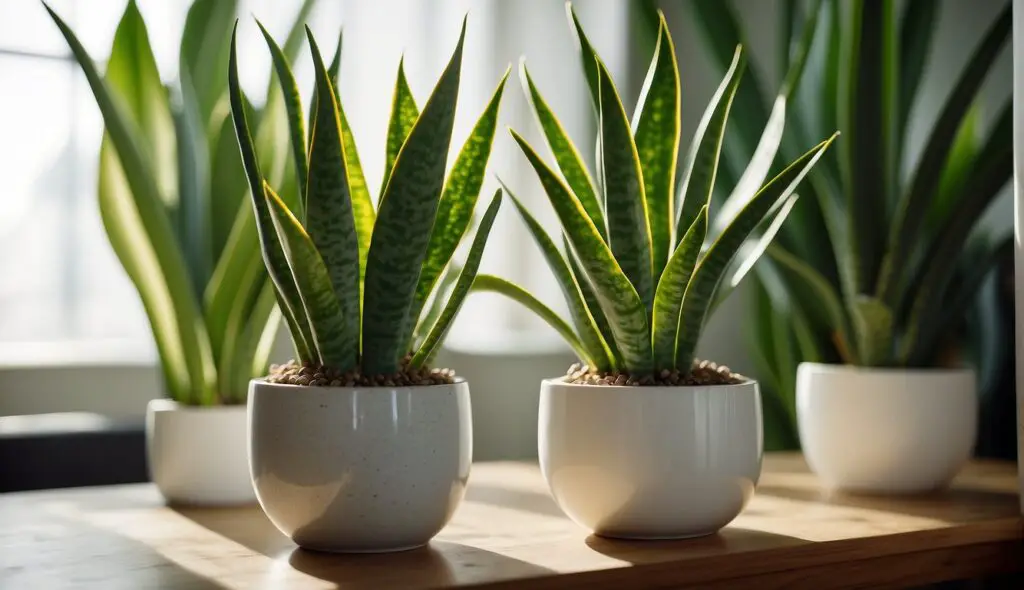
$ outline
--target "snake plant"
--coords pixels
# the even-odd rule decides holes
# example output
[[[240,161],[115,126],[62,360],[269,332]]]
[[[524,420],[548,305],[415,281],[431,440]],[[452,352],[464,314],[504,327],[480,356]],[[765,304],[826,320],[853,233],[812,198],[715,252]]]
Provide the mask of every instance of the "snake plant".
[[[963,47],[969,58],[926,127],[919,157],[911,154],[908,129],[919,98],[922,73],[928,64],[941,3],[930,0],[855,2],[786,0],[782,5],[780,60],[785,66],[797,55],[789,50],[796,40],[809,34],[799,20],[821,15],[800,94],[808,101],[793,111],[782,153],[791,153],[804,137],[838,126],[848,135],[843,147],[810,174],[803,199],[758,267],[751,350],[765,379],[783,397],[792,417],[795,367],[802,360],[870,366],[927,367],[948,363],[949,349],[984,278],[1011,245],[1010,236],[994,239],[978,226],[979,218],[1012,177],[1012,116],[1010,95],[984,125],[980,89],[1011,34],[1011,9],[1008,1],[975,47]],[[721,67],[727,67],[729,48],[745,34],[728,1],[698,0],[687,3],[705,35],[706,47]],[[769,117],[759,79],[736,98],[743,111],[734,131],[739,154],[756,148],[756,127]],[[735,159],[722,168],[731,176],[740,173],[743,160]]]
[[[154,336],[167,396],[186,404],[244,403],[249,378],[264,373],[279,322],[271,285],[260,261],[256,227],[246,209],[246,183],[229,118],[225,72],[228,55],[228,38],[237,8],[236,0],[196,0],[189,9],[180,43],[179,78],[166,86],[159,76],[145,23],[134,0],[129,0],[117,28],[106,67],[102,75],[71,29],[47,7],[83,71],[104,119],[105,133],[100,146],[98,196],[101,217],[111,245],[138,292]],[[269,86],[263,108],[247,107],[257,124],[264,169],[275,183],[295,174],[284,152],[277,149],[284,124],[284,97]],[[287,60],[299,52],[302,30],[295,25],[282,52]],[[303,21],[315,2],[306,0],[299,9],[296,23]]]
[[[248,126],[249,116],[238,80],[238,58],[233,39],[229,61],[229,84],[232,116],[248,182],[265,265],[270,274],[300,362],[366,377],[396,375],[424,368],[433,358],[472,286],[487,238],[503,198],[499,189],[483,214],[464,265],[453,265],[452,256],[471,223],[491,149],[506,73],[461,149],[446,179],[445,173],[456,109],[466,21],[454,52],[421,112],[410,90],[400,61],[386,144],[386,174],[375,208],[338,89],[338,59],[326,66],[314,38],[307,29],[316,79],[307,138],[301,100],[287,61],[268,35],[274,64],[286,97],[292,157],[297,171],[297,193],[302,199],[279,196],[265,176]],[[452,286],[446,302],[441,305],[448,284]]]
[[[630,122],[608,70],[588,40],[570,5],[567,9],[571,27],[575,31],[584,73],[598,121],[597,174],[591,173],[542,96],[523,63],[521,70],[522,83],[561,176],[516,132],[511,133],[539,179],[560,222],[565,244],[563,252],[514,195],[515,205],[558,280],[572,317],[573,327],[524,290],[493,276],[478,279],[477,289],[500,292],[523,303],[553,325],[594,373],[620,372],[637,378],[691,373],[697,342],[709,313],[746,274],[797,200],[794,190],[835,139],[835,134],[798,158],[770,180],[764,183],[775,150],[772,138],[781,134],[781,121],[771,121],[764,130],[764,151],[752,160],[726,208],[732,217],[711,224],[709,199],[716,182],[725,128],[745,63],[744,51],[737,45],[728,72],[709,103],[680,167],[677,155],[680,143],[680,83],[674,48],[663,14],[658,15],[659,30],[654,54],[634,116]]]

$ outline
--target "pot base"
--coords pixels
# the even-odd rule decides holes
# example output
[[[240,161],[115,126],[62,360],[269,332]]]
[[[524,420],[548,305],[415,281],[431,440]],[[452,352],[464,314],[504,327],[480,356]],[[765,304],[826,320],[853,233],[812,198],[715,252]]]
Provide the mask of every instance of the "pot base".
[[[677,541],[707,537],[715,535],[720,529],[707,532],[678,534],[656,534],[650,535],[639,533],[593,532],[594,535],[603,539],[625,541]]]
[[[422,548],[428,545],[429,541],[422,543],[395,547],[373,548],[346,548],[328,547],[312,545],[299,545],[301,549],[313,552],[335,554],[382,554],[406,552]]]

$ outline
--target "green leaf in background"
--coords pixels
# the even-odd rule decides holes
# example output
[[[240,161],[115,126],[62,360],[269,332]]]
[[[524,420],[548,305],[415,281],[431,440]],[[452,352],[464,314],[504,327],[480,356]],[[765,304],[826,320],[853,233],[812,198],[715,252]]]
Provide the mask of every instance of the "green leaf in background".
[[[525,63],[520,63],[520,76],[522,84],[537,120],[566,182],[579,200],[602,237],[607,241],[607,225],[603,209],[592,180],[582,158],[571,140],[539,92],[528,72]]]
[[[451,294],[441,314],[428,333],[423,343],[410,361],[410,367],[419,368],[436,354],[454,319],[474,283],[487,240],[502,201],[502,191],[498,188],[481,221],[463,268]]]
[[[712,301],[712,297],[720,282],[727,266],[753,231],[773,210],[777,211],[836,138],[836,134],[816,146],[790,165],[761,189],[711,245],[694,270],[684,296],[677,335],[675,367],[681,370],[688,370],[692,362],[696,345]]]
[[[354,352],[350,358],[343,358],[337,369],[347,370],[355,366],[360,336],[360,316],[361,304],[359,243],[353,214],[354,208],[352,199],[338,103],[327,69],[313,36],[307,31],[316,77],[316,113],[310,148],[308,190],[306,196],[306,229],[319,258],[323,260],[337,301],[340,306],[340,334],[335,335],[339,342],[351,343]]]
[[[655,301],[652,325],[654,361],[656,367],[671,367],[675,361],[677,334],[683,297],[708,230],[708,206],[705,205],[680,241],[667,265],[658,287]]]
[[[505,187],[517,210],[553,272],[556,280],[566,302],[572,322],[587,353],[586,357],[579,359],[585,363],[600,370],[611,370],[614,364],[603,337],[599,331],[583,297],[572,271],[555,244],[537,221],[507,187]]]
[[[978,164],[976,157],[980,147],[980,120],[981,112],[980,103],[976,101],[968,111],[961,122],[946,162],[943,167],[936,197],[927,213],[924,228],[926,234],[932,235],[948,218],[970,175],[972,167]]]
[[[598,61],[601,151],[609,245],[616,260],[649,312],[653,306],[655,284],[653,278],[651,235],[645,195],[643,174],[627,116],[610,75],[603,63]]]
[[[351,318],[346,318],[335,292],[325,264],[312,240],[284,203],[265,183],[264,191],[272,220],[282,247],[309,323],[317,351],[322,363],[346,372],[355,367],[358,353],[358,340],[350,337]]]
[[[578,200],[521,136],[512,130],[512,135],[536,172],[574,250],[581,254],[580,260],[586,273],[593,284],[602,309],[607,316],[617,349],[621,352],[623,369],[639,375],[648,374],[654,369],[647,311],[639,296]]]
[[[238,78],[236,37],[237,25],[233,32],[229,62],[229,92],[232,117],[244,167],[250,187],[250,194],[265,266],[277,289],[278,302],[287,321],[300,361],[320,360],[315,346],[315,342],[301,300],[275,229],[263,188],[264,183],[256,156],[254,143],[248,128],[243,97]]]
[[[679,191],[677,228],[690,227],[701,209],[709,203],[715,182],[726,124],[733,99],[740,81],[740,74],[745,66],[745,57],[741,47],[737,47],[730,68],[710,101],[699,124],[685,158]],[[683,235],[677,235],[677,241],[681,239]]]
[[[180,247],[175,238],[141,132],[130,118],[121,99],[113,97],[107,81],[101,78],[93,62],[72,31],[48,6],[48,11],[70,47],[76,60],[82,68],[102,114],[109,141],[105,157],[101,159],[100,198],[101,212],[112,246],[139,292],[148,315],[161,358],[169,394],[178,399],[200,402],[214,398],[214,369],[212,353]]]
[[[226,94],[227,81],[223,74],[227,69],[230,49],[229,38],[224,32],[230,29],[236,17],[237,0],[195,0],[190,7],[186,19],[179,50],[179,75],[188,81],[194,94],[203,129],[215,133],[218,122],[227,114]]]
[[[249,313],[249,320],[242,330],[238,339],[232,369],[232,382],[228,391],[237,396],[237,403],[245,403],[249,381],[253,375],[265,375],[269,368],[270,358],[279,328],[282,314],[277,305],[275,287],[268,277],[264,282],[257,298]]]
[[[465,20],[456,49],[397,157],[381,201],[368,255],[364,291],[363,333],[362,346],[365,373],[370,374],[395,373],[410,341],[408,318],[416,290],[443,184],[448,150],[451,137],[460,78],[460,70],[465,32]]]
[[[974,52],[955,85],[953,91],[943,107],[929,136],[919,162],[912,175],[909,189],[905,192],[897,205],[880,274],[877,291],[880,297],[890,306],[901,296],[896,290],[899,273],[903,272],[911,249],[926,216],[925,212],[940,181],[940,167],[946,160],[959,127],[993,62],[1000,53],[1010,34],[1011,26],[1011,9],[1008,3]]]
[[[933,0],[907,0],[900,24],[900,32],[898,110],[898,121],[902,123],[898,128],[896,154],[902,154],[907,124],[910,119],[910,115],[924,71],[927,57],[936,26],[940,3]]]
[[[492,292],[501,294],[521,304],[542,319],[557,332],[574,351],[579,358],[585,358],[587,354],[585,349],[573,331],[572,327],[562,319],[553,311],[520,286],[493,275],[478,274],[474,281],[472,289],[478,292]]]
[[[883,366],[891,358],[893,326],[894,320],[892,309],[876,298],[865,295],[859,295],[850,305],[850,314],[858,352],[859,361],[867,366]]]
[[[392,103],[392,109],[388,127],[386,145],[386,154],[383,179],[380,192],[382,198],[399,152],[419,116],[419,111],[404,72],[404,55],[399,64],[398,73]]]
[[[453,261],[447,267],[436,287],[426,312],[422,314],[414,334],[414,348],[419,348],[427,333],[437,320],[443,310],[444,303],[462,270],[462,265]]]
[[[435,216],[425,259],[422,266],[414,300],[408,315],[406,333],[411,337],[426,302],[443,270],[448,264],[469,227],[482,185],[492,146],[502,97],[509,73],[507,69],[491,98],[460,151],[446,181]]]
[[[673,199],[677,160],[680,140],[680,82],[674,47],[663,15],[659,14],[658,36],[655,54],[642,89],[632,125],[637,151],[641,166],[651,234],[651,246],[653,261],[653,284],[660,287],[658,282],[674,245],[672,232],[675,209]]]

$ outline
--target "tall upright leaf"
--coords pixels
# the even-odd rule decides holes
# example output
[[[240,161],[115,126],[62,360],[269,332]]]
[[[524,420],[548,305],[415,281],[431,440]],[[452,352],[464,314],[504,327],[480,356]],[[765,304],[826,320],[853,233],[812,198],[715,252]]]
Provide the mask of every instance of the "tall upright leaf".
[[[269,206],[263,193],[263,179],[257,159],[254,143],[248,127],[244,101],[239,82],[237,60],[237,22],[232,34],[231,52],[229,58],[229,93],[232,117],[243,163],[250,188],[250,193],[263,259],[267,270],[276,287],[279,305],[286,318],[300,360],[319,360],[309,323],[295,283],[292,277],[270,213]]]
[[[574,33],[578,48],[585,79],[589,90],[595,112],[600,112],[600,79],[597,61],[599,57],[584,32],[581,24],[570,2],[566,2],[566,13]]]
[[[256,20],[271,53],[272,61],[280,86],[287,115],[292,153],[300,194],[304,198],[307,193],[308,161],[305,140],[306,134],[302,104],[298,87],[287,58],[261,22]]]
[[[599,60],[598,65],[600,101],[600,134],[609,246],[626,276],[630,280],[648,311],[653,307],[654,291],[651,233],[644,190],[644,181],[639,158],[625,111],[607,68]]]
[[[674,46],[663,15],[659,13],[658,37],[654,55],[646,77],[632,124],[635,141],[643,175],[644,190],[651,233],[651,245],[653,261],[653,281],[656,286],[673,248],[674,187],[680,136],[680,109],[681,105],[679,75]]]
[[[413,127],[419,115],[419,111],[406,78],[404,70],[404,55],[399,63],[398,74],[392,101],[392,109],[387,132],[386,149],[386,154],[383,179],[380,191],[382,199],[396,159],[401,148]]]
[[[681,307],[685,291],[695,266],[708,229],[708,207],[705,206],[683,236],[669,261],[658,287],[655,301],[652,325],[652,334],[655,367],[674,366],[676,343]]]
[[[596,294],[609,321],[616,345],[622,356],[622,368],[636,374],[649,374],[653,369],[653,362],[647,310],[643,302],[578,200],[521,136],[512,131],[512,135],[536,172],[574,250],[580,254],[581,264],[594,285]]]
[[[677,228],[690,227],[703,206],[709,203],[714,187],[726,125],[733,99],[739,85],[741,74],[745,66],[745,57],[742,47],[737,46],[731,65],[708,105],[697,128],[685,158],[679,192],[678,215]],[[677,241],[681,239],[683,235],[677,235]]]
[[[182,34],[179,52],[179,76],[183,79],[188,79],[195,96],[203,131],[216,131],[213,127],[227,112],[225,100],[227,82],[224,73],[227,69],[230,49],[229,38],[224,34],[236,17],[238,0],[195,0],[189,8]]]
[[[381,201],[368,255],[364,290],[363,339],[364,371],[371,374],[395,372],[409,342],[407,333],[408,321],[440,196],[444,179],[448,147],[451,137],[460,78],[460,69],[465,33],[465,21],[454,53],[398,155]]]
[[[316,85],[316,114],[310,149],[309,167],[310,171],[306,198],[307,216],[305,228],[324,263],[340,308],[342,333],[337,336],[341,340],[354,343],[357,352],[360,332],[361,291],[360,286],[360,262],[357,233],[353,215],[353,205],[337,98],[325,64],[313,37],[309,33],[309,41],[315,69]],[[343,368],[351,367],[355,362],[354,355],[351,360]]]
[[[898,109],[897,120],[898,124],[896,154],[902,154],[905,135],[910,118],[910,114],[927,61],[936,24],[940,3],[930,0],[907,0],[900,22],[899,70]]]
[[[509,72],[506,71],[483,112],[460,151],[445,184],[435,216],[425,259],[422,266],[414,300],[408,315],[406,334],[411,339],[423,307],[470,225],[482,185],[493,142],[501,100]]]

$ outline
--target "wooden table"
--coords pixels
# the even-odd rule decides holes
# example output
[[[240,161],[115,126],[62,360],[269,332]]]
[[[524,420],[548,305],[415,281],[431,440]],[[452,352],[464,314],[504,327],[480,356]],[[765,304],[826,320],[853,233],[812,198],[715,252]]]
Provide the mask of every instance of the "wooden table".
[[[823,492],[798,455],[770,455],[755,499],[733,524],[718,535],[694,540],[666,542],[622,542],[593,537],[565,518],[551,501],[536,465],[514,463],[475,464],[467,497],[452,522],[428,548],[390,555],[339,556],[302,551],[275,530],[258,507],[226,509],[175,509],[164,506],[152,485],[133,485],[0,495],[0,589],[105,588],[239,589],[390,588],[468,587],[541,589],[556,588],[796,588],[895,587],[1024,570],[1024,521],[1019,514],[1016,467],[1008,463],[977,462],[967,467],[949,492],[914,498],[855,497]]]

